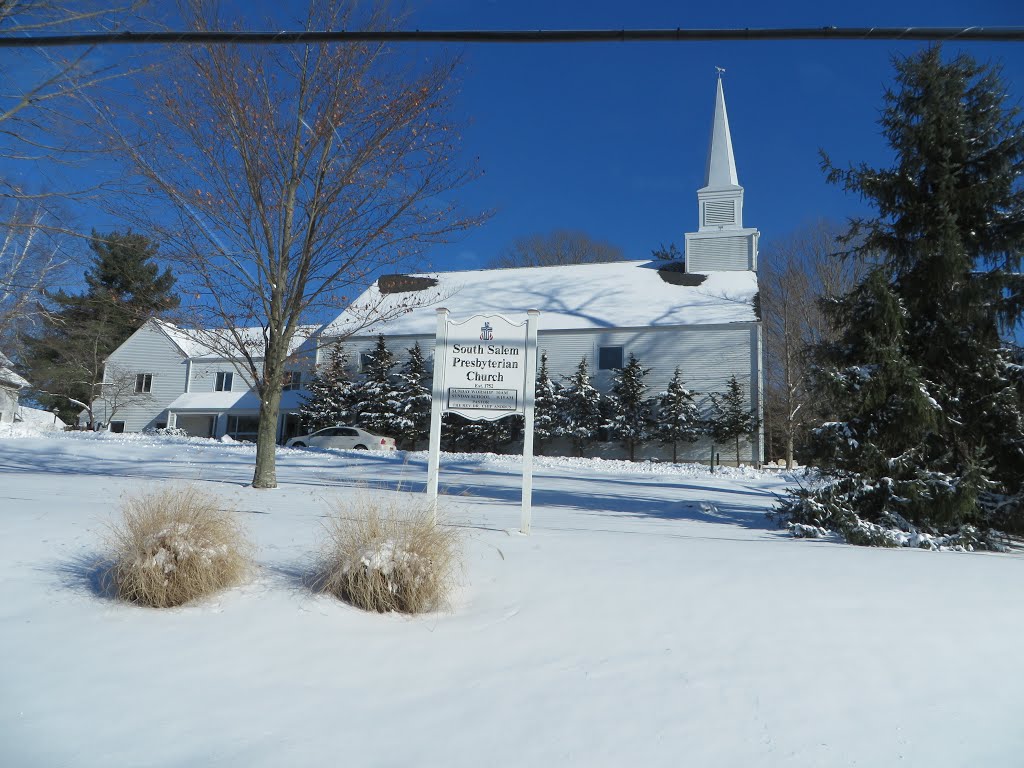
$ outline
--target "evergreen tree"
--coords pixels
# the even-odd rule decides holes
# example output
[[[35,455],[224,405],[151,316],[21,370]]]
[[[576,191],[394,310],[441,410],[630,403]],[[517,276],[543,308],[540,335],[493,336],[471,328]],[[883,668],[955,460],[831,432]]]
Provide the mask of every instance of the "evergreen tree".
[[[551,379],[548,364],[547,352],[542,352],[535,390],[534,417],[534,443],[535,453],[542,454],[546,448],[558,434],[558,430],[562,398],[562,387],[556,382]]]
[[[85,273],[86,292],[82,294],[69,294],[62,290],[45,294],[52,307],[45,319],[41,335],[29,339],[27,361],[33,383],[44,391],[61,397],[40,397],[46,406],[59,408],[61,417],[70,422],[75,421],[80,406],[69,406],[68,399],[88,404],[98,396],[106,358],[153,314],[176,308],[180,300],[173,292],[175,280],[169,270],[161,272],[155,261],[157,249],[145,236],[129,232],[99,235],[94,230],[89,244],[93,252],[91,269]]]
[[[711,413],[709,419],[709,429],[715,440],[722,443],[735,442],[736,464],[740,465],[740,448],[741,438],[750,439],[751,434],[757,429],[758,420],[750,405],[750,400],[734,374],[727,383],[727,391],[723,393],[714,393],[710,395],[712,403]]]
[[[384,336],[380,333],[373,351],[369,354],[362,379],[355,385],[353,398],[355,401],[354,410],[361,426],[370,431],[383,436],[396,436],[401,434],[404,422],[402,414],[402,393],[391,372],[398,365],[394,356],[388,348]]]
[[[408,357],[397,375],[400,407],[401,425],[398,435],[404,447],[415,451],[418,441],[429,438],[432,401],[432,381],[420,346],[417,341],[413,347],[408,349]]]
[[[317,370],[307,387],[308,393],[300,407],[300,414],[303,428],[308,432],[339,424],[349,424],[353,421],[351,409],[353,404],[353,381],[347,369],[349,358],[339,343],[331,348],[326,367]]]
[[[562,408],[558,434],[571,442],[577,456],[583,456],[586,448],[596,439],[601,422],[601,396],[593,385],[586,358],[583,356],[575,374],[567,378],[567,383],[562,392]]]
[[[643,380],[650,370],[643,368],[633,353],[630,353],[627,364],[613,373],[613,383],[610,395],[606,398],[607,418],[605,425],[628,451],[630,461],[635,461],[635,447],[649,438],[654,427],[651,401],[646,396],[646,386]]]
[[[667,389],[657,395],[657,424],[653,435],[662,445],[672,445],[673,463],[677,462],[679,442],[689,443],[696,442],[704,432],[705,425],[695,400],[695,393],[685,387],[679,366],[677,367]]]
[[[442,427],[442,438],[447,450],[471,452],[486,452],[499,453],[522,432],[523,416],[517,415],[506,416],[496,420],[470,420],[458,414],[446,414]]]
[[[1010,108],[997,71],[962,55],[945,64],[937,47],[896,62],[898,89],[887,90],[880,125],[896,156],[893,168],[873,169],[863,165],[842,171],[826,162],[830,178],[869,200],[879,212],[874,219],[856,221],[846,241],[856,244],[850,251],[874,262],[864,284],[825,309],[845,331],[837,343],[820,348],[817,387],[835,397],[838,420],[817,430],[813,457],[832,481],[814,490],[797,493],[779,510],[781,519],[841,530],[850,540],[875,544],[897,541],[885,531],[896,526],[909,533],[955,534],[968,543],[983,543],[973,527],[1024,528],[1021,499],[1024,480],[1024,428],[1021,373],[999,331],[1018,325],[1024,300],[1020,270],[1024,247],[1024,131],[1017,108]]]

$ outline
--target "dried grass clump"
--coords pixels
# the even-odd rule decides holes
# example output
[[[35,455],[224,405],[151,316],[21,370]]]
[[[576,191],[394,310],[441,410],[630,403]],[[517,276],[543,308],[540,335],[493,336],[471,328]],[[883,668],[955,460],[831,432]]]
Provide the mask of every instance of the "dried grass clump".
[[[320,591],[329,593],[355,606],[368,611],[418,614],[437,610],[447,606],[459,563],[461,541],[458,529],[434,523],[430,505],[426,501],[401,503],[367,495],[351,503],[336,503],[334,514],[327,524],[328,538],[323,555],[316,585]]]
[[[160,608],[177,606],[240,583],[248,574],[252,566],[252,547],[231,511],[219,509],[216,497],[192,487],[164,489],[125,497],[122,502],[123,520],[111,527],[109,539],[113,554],[109,576],[117,596],[129,602]]]

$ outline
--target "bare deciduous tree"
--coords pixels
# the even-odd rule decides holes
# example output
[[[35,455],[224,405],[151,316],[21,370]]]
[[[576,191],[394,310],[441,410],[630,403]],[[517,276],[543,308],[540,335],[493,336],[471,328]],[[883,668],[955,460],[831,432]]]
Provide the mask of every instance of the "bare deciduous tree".
[[[0,348],[20,357],[23,335],[31,329],[44,311],[41,304],[46,289],[61,276],[68,262],[68,256],[65,246],[65,236],[47,227],[48,214],[42,206],[22,203],[13,203],[6,207],[0,207],[0,218],[5,222],[0,232]]]
[[[448,196],[474,176],[454,159],[457,139],[449,113],[454,63],[399,62],[388,47],[377,42],[277,47],[217,45],[184,48],[171,68],[139,90],[149,95],[140,131],[122,135],[121,151],[132,160],[142,183],[127,214],[160,240],[163,254],[178,263],[179,284],[199,300],[191,308],[199,322],[224,328],[234,356],[242,359],[261,401],[253,487],[276,487],[275,442],[285,363],[299,324],[336,312],[382,273],[419,256],[427,246],[447,240],[479,219],[461,215]],[[370,9],[344,0],[310,0],[302,26],[307,30],[394,29],[395,20],[385,6]],[[195,0],[186,7],[189,25],[200,31],[229,28],[214,0]],[[250,348],[244,328],[258,328],[259,349]],[[367,325],[381,319],[371,306],[362,313]]]
[[[625,259],[622,249],[615,245],[594,239],[582,232],[567,230],[557,230],[546,234],[536,234],[518,239],[502,254],[489,263],[490,268],[536,267],[620,261]]]
[[[27,163],[24,172],[0,176],[0,196],[23,200],[70,194],[68,190],[42,190],[30,188],[26,179],[38,179],[34,164],[43,161],[64,163],[98,147],[87,139],[94,128],[96,104],[85,94],[100,85],[127,73],[107,55],[99,56],[93,46],[81,46],[70,57],[52,49],[5,49],[0,55],[0,70],[5,71],[5,79],[0,91],[0,155],[11,161]],[[8,36],[52,34],[115,29],[119,23],[143,5],[143,0],[0,0],[0,33]]]
[[[820,404],[814,403],[808,387],[808,375],[811,364],[810,351],[814,345],[830,338],[832,331],[821,309],[820,300],[825,297],[842,295],[855,284],[857,264],[853,259],[838,256],[843,249],[839,241],[840,230],[836,224],[820,221],[788,236],[767,244],[762,253],[759,274],[759,283],[766,351],[766,402],[765,415],[768,443],[784,455],[787,468],[792,468],[795,446],[803,433],[820,415]]]

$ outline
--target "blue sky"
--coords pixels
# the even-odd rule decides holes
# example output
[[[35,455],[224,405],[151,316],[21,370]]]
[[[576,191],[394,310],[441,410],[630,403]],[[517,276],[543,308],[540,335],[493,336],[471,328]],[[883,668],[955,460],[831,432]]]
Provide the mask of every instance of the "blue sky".
[[[725,89],[740,180],[746,190],[744,224],[759,227],[766,242],[823,217],[839,220],[863,210],[861,202],[826,184],[819,166],[819,147],[837,162],[887,163],[889,156],[875,124],[885,84],[891,80],[891,56],[915,52],[920,44],[884,42],[789,42],[643,43],[443,46],[444,51],[462,56],[461,87],[456,105],[463,127],[464,156],[477,159],[482,177],[459,195],[469,209],[495,211],[491,219],[456,243],[433,250],[428,257],[434,269],[479,268],[520,236],[563,228],[579,230],[622,247],[629,258],[644,258],[661,243],[678,242],[697,225],[696,190],[701,184],[713,106],[716,65],[726,68]],[[1024,18],[1019,2],[708,3],[521,0],[409,0],[408,29],[516,29],[611,28],[1021,25]],[[1024,43],[946,45],[947,54],[962,50],[984,61],[1003,61],[1005,80],[1015,103],[1024,99]],[[292,26],[278,1],[239,2],[250,28]],[[116,228],[120,223],[103,214],[84,212],[78,224],[82,230]],[[443,47],[417,43],[413,54],[431,57]]]
[[[485,175],[471,191],[480,204],[497,211],[491,221],[456,245],[435,254],[438,267],[470,269],[521,235],[563,227],[577,229],[622,246],[629,257],[642,258],[661,242],[678,242],[697,225],[696,189],[701,185],[712,114],[716,65],[726,68],[725,88],[740,181],[745,186],[745,224],[758,227],[765,239],[781,236],[822,216],[840,220],[863,209],[861,202],[826,184],[818,160],[821,147],[837,162],[887,163],[889,156],[875,124],[884,86],[891,78],[891,56],[917,51],[918,45],[883,42],[728,42],[720,43],[626,43],[543,46],[465,46],[461,105],[470,121],[465,133],[465,151],[478,158]],[[688,27],[1012,25],[1024,23],[1024,11],[1018,3],[906,2],[809,3],[547,2],[536,0],[419,0],[410,25],[422,28],[661,28]],[[1002,60],[1013,99],[1024,100],[1024,44],[977,44],[945,47],[949,53],[962,49],[982,60]]]

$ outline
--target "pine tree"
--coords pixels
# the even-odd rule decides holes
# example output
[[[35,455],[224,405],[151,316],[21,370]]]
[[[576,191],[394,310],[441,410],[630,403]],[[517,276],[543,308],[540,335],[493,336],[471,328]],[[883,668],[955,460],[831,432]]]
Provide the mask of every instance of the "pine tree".
[[[431,374],[428,369],[421,349],[417,341],[413,347],[408,349],[408,357],[398,373],[399,413],[401,417],[399,437],[404,447],[415,451],[418,442],[429,437],[432,402],[432,391]]]
[[[534,441],[535,453],[542,454],[547,447],[558,434],[559,416],[561,410],[562,388],[559,384],[551,379],[548,364],[547,353],[542,351],[535,389],[534,418]]]
[[[695,400],[695,393],[686,388],[679,367],[677,367],[667,389],[657,395],[657,425],[654,431],[654,436],[662,445],[672,445],[673,464],[678,461],[678,446],[679,442],[690,443],[695,442],[705,433],[705,425]]]
[[[613,383],[610,395],[606,398],[607,418],[605,425],[628,451],[630,461],[634,461],[636,446],[646,441],[651,435],[654,425],[651,401],[645,397],[647,388],[643,380],[650,370],[643,368],[633,353],[630,353],[627,364],[613,373]]]
[[[317,370],[307,387],[308,393],[300,407],[300,414],[304,429],[308,432],[339,424],[348,424],[353,422],[352,413],[354,383],[347,369],[349,358],[339,343],[331,348],[326,367]]]
[[[979,65],[964,55],[944,64],[938,47],[896,62],[898,90],[887,90],[880,125],[896,156],[893,168],[875,170],[864,165],[842,170],[825,163],[831,180],[871,201],[879,216],[856,222],[847,239],[853,252],[874,264],[864,284],[826,309],[845,332],[839,342],[819,349],[818,388],[834,396],[838,419],[817,431],[813,457],[832,482],[795,495],[779,510],[781,519],[841,530],[851,540],[866,543],[892,543],[885,529],[961,536],[968,543],[982,543],[973,526],[1023,529],[1024,441],[1021,375],[1000,332],[1018,325],[1024,305],[1024,283],[1019,275],[1024,248],[1024,130],[994,68]]]
[[[173,292],[175,281],[169,269],[161,272],[155,261],[157,249],[145,236],[129,232],[100,235],[94,231],[89,242],[93,253],[91,269],[85,273],[86,292],[82,294],[69,294],[62,290],[45,294],[52,307],[45,319],[42,334],[28,340],[27,362],[32,382],[42,390],[60,396],[39,398],[46,406],[59,408],[61,417],[70,422],[75,420],[80,406],[69,406],[66,397],[88,404],[98,396],[106,358],[152,315],[178,306],[180,300]]]
[[[749,439],[758,426],[758,420],[750,405],[750,399],[744,392],[736,376],[732,375],[727,383],[727,391],[723,393],[714,393],[710,395],[712,403],[709,426],[712,435],[717,442],[726,443],[734,440],[736,455],[736,465],[740,465],[740,448],[741,438]]]
[[[446,414],[442,426],[442,439],[447,450],[471,452],[485,452],[500,453],[522,431],[523,419],[520,415],[506,416],[496,420],[470,420],[458,414]]]
[[[601,396],[594,386],[588,369],[587,358],[583,356],[575,374],[567,378],[567,383],[562,392],[562,407],[558,435],[571,441],[577,456],[583,456],[587,447],[596,439],[601,422]]]
[[[394,356],[388,348],[384,336],[380,333],[373,351],[367,355],[368,359],[362,379],[356,384],[354,394],[354,410],[361,426],[370,431],[383,436],[395,436],[401,434],[404,418],[402,414],[402,392],[393,379],[392,370],[398,365]]]

